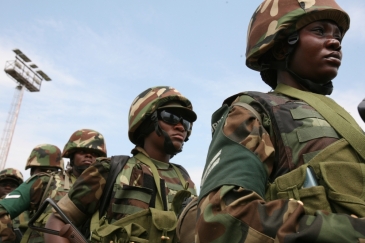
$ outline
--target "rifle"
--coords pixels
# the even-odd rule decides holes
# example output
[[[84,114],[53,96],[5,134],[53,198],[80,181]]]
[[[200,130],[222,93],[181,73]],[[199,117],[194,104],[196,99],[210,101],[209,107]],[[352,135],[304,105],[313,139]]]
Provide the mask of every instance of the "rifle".
[[[51,198],[47,198],[42,204],[32,218],[29,220],[28,227],[34,230],[39,231],[45,233],[51,234],[66,238],[72,243],[88,243],[88,242],[85,238],[74,225],[58,206]],[[66,223],[66,225],[59,231],[53,230],[43,227],[39,227],[33,224],[45,210],[47,207],[49,203],[56,211]]]
[[[358,106],[358,111],[360,115],[360,116],[365,123],[365,99],[363,99]]]

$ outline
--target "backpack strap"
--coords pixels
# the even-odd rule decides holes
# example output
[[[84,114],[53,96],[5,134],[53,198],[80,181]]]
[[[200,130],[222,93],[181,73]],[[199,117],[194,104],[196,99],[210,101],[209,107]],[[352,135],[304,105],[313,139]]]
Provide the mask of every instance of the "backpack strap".
[[[118,175],[125,165],[129,159],[131,157],[123,155],[118,155],[120,156],[112,156],[111,159],[110,166],[110,170],[101,198],[101,200],[99,208],[99,218],[101,218],[105,213],[109,205],[110,199],[116,179]]]
[[[48,191],[53,180],[55,176],[54,172],[53,174],[52,172],[51,175],[49,179],[48,183],[44,192],[42,198],[38,207],[38,211],[40,207],[43,202],[48,196]]]
[[[188,181],[187,183],[183,176],[178,167],[179,166],[173,165],[175,164],[170,163],[173,168],[175,171],[178,177],[179,178],[182,185],[185,190],[187,190],[189,186],[189,185]]]

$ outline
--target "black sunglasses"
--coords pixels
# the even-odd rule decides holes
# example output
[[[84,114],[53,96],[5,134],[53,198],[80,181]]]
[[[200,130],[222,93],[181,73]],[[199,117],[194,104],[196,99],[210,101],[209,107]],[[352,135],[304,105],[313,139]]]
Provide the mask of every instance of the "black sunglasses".
[[[186,131],[189,131],[191,128],[191,123],[182,117],[176,115],[172,113],[165,110],[162,110],[162,111],[158,113],[158,118],[163,121],[171,125],[175,125],[181,122],[181,123]]]

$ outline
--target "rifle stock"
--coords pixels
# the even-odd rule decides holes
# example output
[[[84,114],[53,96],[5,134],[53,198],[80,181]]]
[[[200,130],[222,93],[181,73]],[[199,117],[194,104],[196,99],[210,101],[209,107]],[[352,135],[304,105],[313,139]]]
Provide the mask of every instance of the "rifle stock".
[[[88,243],[88,242],[85,238],[73,224],[71,221],[51,198],[47,198],[42,204],[34,215],[29,221],[28,225],[31,229],[45,233],[51,234],[66,238],[72,243]],[[54,230],[43,227],[40,227],[33,224],[45,210],[47,207],[49,203],[59,214],[66,224],[63,228],[59,231]]]
[[[73,226],[69,224],[66,224],[59,232],[59,236],[66,238],[72,243],[87,243],[87,242],[82,234]]]

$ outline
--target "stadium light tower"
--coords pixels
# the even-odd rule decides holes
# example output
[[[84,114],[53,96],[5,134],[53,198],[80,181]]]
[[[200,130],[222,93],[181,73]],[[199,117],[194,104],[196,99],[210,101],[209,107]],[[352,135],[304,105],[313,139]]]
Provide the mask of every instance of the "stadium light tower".
[[[18,116],[24,92],[24,88],[25,89],[31,92],[39,92],[41,87],[42,80],[51,81],[51,80],[44,72],[40,70],[36,70],[38,67],[34,64],[30,64],[31,60],[23,53],[18,49],[13,49],[16,55],[16,59],[11,61],[7,61],[4,69],[5,73],[13,79],[17,84],[12,101],[11,106],[0,143],[0,170],[4,169],[9,151]]]

